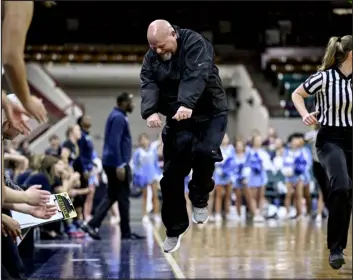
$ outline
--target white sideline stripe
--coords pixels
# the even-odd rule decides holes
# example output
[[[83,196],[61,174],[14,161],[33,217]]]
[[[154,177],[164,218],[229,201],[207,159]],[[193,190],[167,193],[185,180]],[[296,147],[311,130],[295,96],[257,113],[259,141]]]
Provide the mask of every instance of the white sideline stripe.
[[[88,259],[71,259],[72,262],[98,262],[101,260],[96,258],[96,259],[91,258],[93,259],[86,258]]]
[[[83,246],[80,244],[42,244],[38,243],[33,245],[35,246],[33,247],[43,249],[49,248],[47,249],[56,248],[80,248]]]
[[[186,278],[176,261],[172,255],[163,251],[163,242],[161,237],[157,229],[154,228],[153,230],[153,234],[156,241],[158,245],[161,249],[164,256],[167,262],[170,266],[173,273],[177,279],[184,279]]]

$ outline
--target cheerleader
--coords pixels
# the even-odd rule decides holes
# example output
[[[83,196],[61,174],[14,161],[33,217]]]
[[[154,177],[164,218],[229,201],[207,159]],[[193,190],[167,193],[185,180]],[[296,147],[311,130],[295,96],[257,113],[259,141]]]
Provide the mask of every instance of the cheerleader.
[[[282,172],[285,178],[285,182],[287,189],[284,205],[287,211],[287,218],[297,218],[301,217],[302,213],[303,183],[303,177],[307,167],[307,162],[304,155],[303,151],[300,147],[300,139],[297,137],[292,137],[290,140],[290,147],[284,151],[283,160],[283,167]],[[290,217],[290,207],[293,196],[295,200],[295,204],[297,212],[295,217]]]
[[[139,137],[139,146],[134,153],[133,158],[133,169],[134,167],[133,181],[134,185],[142,189],[143,203],[142,202],[143,212],[143,222],[145,223],[149,222],[149,219],[147,211],[147,201],[148,187],[150,187],[152,191],[152,202],[153,206],[154,218],[155,222],[160,222],[159,210],[158,187],[158,183],[156,179],[158,174],[157,166],[156,165],[158,162],[158,156],[155,149],[150,146],[150,142],[149,137],[145,134],[141,134]]]
[[[224,211],[228,219],[228,215],[230,206],[232,189],[231,180],[232,169],[234,160],[235,150],[233,145],[229,143],[229,138],[227,134],[225,134],[220,148],[223,156],[223,161],[216,163],[215,168],[214,176],[215,184],[215,221],[217,222],[222,221],[222,217],[221,213],[222,207],[222,203],[224,200]]]
[[[247,166],[249,166],[250,172],[248,178],[248,186],[251,190],[251,194],[252,198],[255,203],[256,215],[255,213],[254,221],[260,222],[265,221],[261,213],[261,209],[263,208],[263,204],[265,200],[265,187],[268,181],[268,178],[266,169],[269,162],[271,162],[269,154],[262,148],[262,137],[258,135],[253,137],[251,144],[251,147],[248,152],[247,159]]]
[[[300,143],[300,146],[303,152],[305,158],[307,162],[306,169],[303,175],[303,196],[305,200],[306,204],[306,215],[310,217],[313,213],[312,212],[312,198],[311,194],[310,185],[312,181],[312,177],[311,172],[313,165],[313,158],[311,150],[305,144],[305,139],[303,135],[300,135],[299,139]]]
[[[237,214],[236,212],[235,220],[241,220],[242,195],[244,195],[246,202],[251,213],[254,218],[258,219],[258,216],[256,216],[256,210],[254,202],[252,198],[251,192],[247,186],[247,178],[250,172],[250,167],[246,166],[246,162],[247,156],[245,151],[245,147],[242,141],[238,140],[235,144],[234,168],[234,175],[232,179],[233,187],[236,197],[236,208]]]

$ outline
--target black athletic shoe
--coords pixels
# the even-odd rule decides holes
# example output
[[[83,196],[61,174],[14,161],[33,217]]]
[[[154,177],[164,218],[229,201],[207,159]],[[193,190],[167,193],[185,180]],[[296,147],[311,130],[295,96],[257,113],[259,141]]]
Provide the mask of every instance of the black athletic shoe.
[[[132,234],[122,234],[121,239],[124,240],[142,240],[146,238],[147,237],[134,233],[130,233]]]
[[[93,228],[88,224],[83,224],[82,223],[81,228],[84,232],[88,233],[91,238],[97,240],[101,240],[101,238],[98,232],[98,231]]]
[[[329,263],[332,268],[336,270],[340,269],[345,263],[343,251],[342,249],[338,248],[339,249],[334,249],[330,250]]]

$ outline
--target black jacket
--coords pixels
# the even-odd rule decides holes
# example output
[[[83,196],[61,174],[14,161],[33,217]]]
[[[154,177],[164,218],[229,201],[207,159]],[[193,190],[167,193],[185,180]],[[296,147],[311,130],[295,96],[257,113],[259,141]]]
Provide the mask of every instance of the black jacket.
[[[214,51],[211,43],[199,34],[189,29],[180,29],[174,25],[177,36],[178,49],[170,61],[164,61],[151,48],[145,55],[142,68],[140,75],[141,83],[141,115],[145,120],[154,113],[160,113],[171,119],[181,105],[193,110],[192,118],[206,119],[216,115],[227,114],[228,110],[228,105],[226,95],[219,75],[219,71],[214,62]]]

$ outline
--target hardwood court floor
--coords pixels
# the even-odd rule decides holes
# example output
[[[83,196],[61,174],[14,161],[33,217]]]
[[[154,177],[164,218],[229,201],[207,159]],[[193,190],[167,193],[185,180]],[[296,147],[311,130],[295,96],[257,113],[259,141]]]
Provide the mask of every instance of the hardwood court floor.
[[[325,278],[336,279],[352,279],[352,227],[350,231],[350,239],[346,252],[346,265],[340,270],[336,271],[331,269],[328,264],[328,251],[326,247],[326,221],[320,225],[306,220],[300,221],[267,221],[264,225],[242,224],[227,224],[218,226],[214,224],[210,224],[199,226],[192,226],[182,239],[180,250],[172,254],[185,278],[281,278],[321,279]],[[157,230],[163,239],[165,235],[163,227]]]

